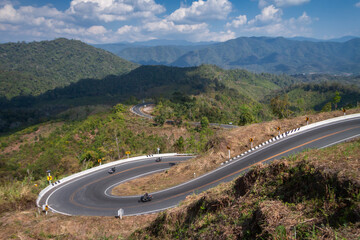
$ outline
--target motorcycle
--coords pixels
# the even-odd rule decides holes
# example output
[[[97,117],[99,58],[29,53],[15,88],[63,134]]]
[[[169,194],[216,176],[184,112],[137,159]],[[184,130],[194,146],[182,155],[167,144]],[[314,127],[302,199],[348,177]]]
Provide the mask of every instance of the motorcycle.
[[[109,169],[108,172],[109,174],[113,174],[116,170],[114,166],[113,168]]]
[[[161,162],[162,158],[160,157],[159,157],[154,161],[159,162]]]
[[[152,200],[152,195],[146,195],[148,196],[144,195],[140,197],[140,201],[143,202],[147,202]]]

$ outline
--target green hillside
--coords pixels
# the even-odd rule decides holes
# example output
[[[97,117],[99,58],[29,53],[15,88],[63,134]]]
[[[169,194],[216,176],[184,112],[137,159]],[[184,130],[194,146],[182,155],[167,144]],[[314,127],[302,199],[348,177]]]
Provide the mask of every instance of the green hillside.
[[[79,41],[61,38],[52,41],[48,41],[25,43],[12,43],[0,44],[0,97],[5,97],[9,99],[18,96],[31,95],[36,96],[53,89],[57,87],[63,87],[85,78],[102,78],[110,74],[118,75],[126,73],[137,67],[137,65],[122,59],[108,52],[88,45]]]
[[[257,106],[255,114],[267,107],[259,104],[260,97],[268,94],[272,91],[281,89],[277,84],[291,82],[290,77],[261,74],[255,74],[240,70],[224,70],[208,64],[200,67],[190,68],[183,68],[160,66],[142,66],[122,76],[110,75],[100,80],[96,79],[85,79],[62,88],[57,88],[36,97],[17,97],[10,101],[3,99],[0,103],[1,108],[0,129],[4,130],[15,128],[26,123],[34,123],[41,119],[43,120],[55,117],[60,112],[75,106],[102,104],[112,105],[119,101],[126,102],[130,99],[133,104],[135,99],[157,99],[162,98],[171,99],[176,91],[189,97],[200,96],[205,99],[207,112],[211,112],[218,106],[216,117],[207,116],[217,122],[237,122],[237,111],[240,106]],[[195,104],[192,108],[197,108],[198,115],[186,116],[191,120],[199,120],[201,111]],[[266,119],[270,117],[266,109],[261,119]]]
[[[88,106],[100,104],[111,105],[120,102],[136,104],[140,98],[163,103],[167,111],[160,111],[166,118],[175,119],[181,116],[183,120],[200,121],[204,115],[212,122],[237,124],[239,120],[239,115],[246,114],[249,122],[267,120],[279,115],[271,110],[271,99],[278,97],[283,98],[287,92],[290,102],[277,101],[278,106],[284,105],[282,112],[286,111],[286,117],[294,116],[311,111],[320,111],[326,103],[331,103],[336,91],[339,90],[342,100],[337,104],[338,108],[356,106],[360,99],[359,88],[355,86],[347,87],[336,83],[330,84],[322,83],[313,89],[298,85],[294,85],[299,79],[287,75],[257,74],[242,70],[225,70],[213,65],[203,65],[199,67],[184,68],[161,66],[141,66],[126,74],[120,75],[109,75],[101,79],[84,79],[65,87],[52,90],[38,96],[18,97],[11,100],[0,99],[0,132],[47,120],[57,118],[59,113],[77,106]],[[338,78],[339,82],[347,82],[347,78]],[[312,98],[306,96],[311,93]],[[303,94],[299,91],[309,92]]]

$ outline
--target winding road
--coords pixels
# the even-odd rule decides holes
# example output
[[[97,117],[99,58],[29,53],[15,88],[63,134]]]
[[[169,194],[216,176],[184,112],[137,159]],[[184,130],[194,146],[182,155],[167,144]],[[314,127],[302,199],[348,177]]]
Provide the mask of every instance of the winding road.
[[[48,204],[52,211],[64,214],[73,215],[115,216],[120,208],[124,209],[124,215],[135,215],[151,213],[161,211],[175,206],[189,194],[202,192],[223,182],[230,181],[255,164],[268,162],[303,150],[309,148],[322,148],[360,135],[360,114],[358,114],[354,118],[342,118],[334,122],[329,122],[306,129],[287,136],[267,144],[240,157],[235,157],[231,161],[204,175],[182,184],[162,191],[151,193],[153,196],[153,201],[144,203],[138,201],[141,196],[111,196],[111,189],[118,184],[144,175],[166,170],[173,165],[191,158],[191,156],[181,156],[163,157],[162,162],[156,162],[154,157],[145,157],[141,160],[120,164],[116,166],[116,172],[113,174],[108,174],[106,168],[77,178],[64,184],[60,184],[45,193],[39,200],[39,205]]]

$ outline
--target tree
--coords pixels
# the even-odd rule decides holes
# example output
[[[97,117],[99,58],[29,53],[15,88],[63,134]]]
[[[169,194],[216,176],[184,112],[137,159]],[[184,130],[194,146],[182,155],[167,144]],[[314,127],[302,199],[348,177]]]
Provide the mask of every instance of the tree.
[[[322,108],[321,112],[330,112],[331,110],[331,102],[329,102],[325,104]]]
[[[120,104],[115,105],[113,108],[113,112],[116,113],[124,113],[126,111],[126,107],[122,104],[118,103]]]
[[[240,109],[239,124],[239,125],[243,126],[247,124],[253,123],[255,120],[255,119],[249,108],[245,106],[244,106]]]
[[[204,129],[208,128],[209,125],[209,121],[207,117],[205,116],[203,117],[202,118],[200,124],[202,129]]]
[[[177,141],[176,140],[175,146],[177,150],[182,151],[184,150],[184,145],[185,147],[184,143],[184,139],[181,135]]]
[[[279,95],[271,99],[270,104],[272,110],[274,114],[280,118],[284,118],[288,117],[291,113],[292,112],[288,109],[290,105],[287,94],[286,93],[283,97],[283,99],[281,99]]]
[[[335,95],[333,99],[333,103],[335,107],[335,111],[337,108],[337,103],[339,103],[341,99],[340,93],[337,91],[336,90]]]
[[[166,118],[164,114],[163,113],[159,113],[154,119],[155,123],[159,125],[159,126],[163,126],[166,121]]]

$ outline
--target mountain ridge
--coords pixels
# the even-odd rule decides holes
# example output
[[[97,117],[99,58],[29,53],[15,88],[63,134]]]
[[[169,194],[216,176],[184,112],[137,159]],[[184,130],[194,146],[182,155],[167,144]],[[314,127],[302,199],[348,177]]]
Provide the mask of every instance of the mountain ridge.
[[[178,45],[156,46],[132,46],[121,45],[121,48],[114,49],[109,46],[105,49],[121,57],[140,64],[151,65],[163,64],[168,66],[187,67],[198,66],[202,64],[213,64],[226,69],[242,68],[254,72],[283,73],[289,74],[310,73],[343,74],[343,75],[354,74],[360,74],[360,65],[358,60],[360,56],[358,49],[360,49],[360,38],[353,38],[350,36],[339,40],[329,41],[311,41],[308,39],[289,39],[282,37],[242,37],[226,41],[204,45],[184,46]]]

